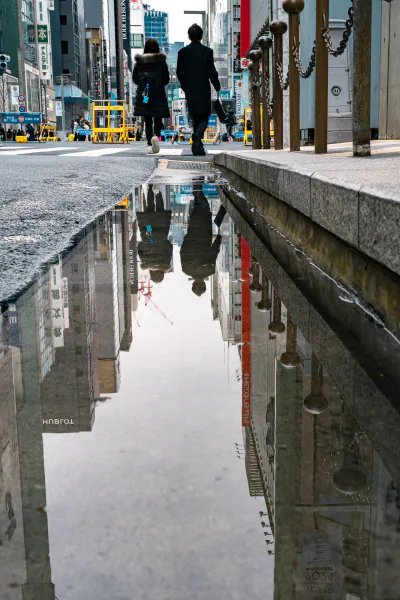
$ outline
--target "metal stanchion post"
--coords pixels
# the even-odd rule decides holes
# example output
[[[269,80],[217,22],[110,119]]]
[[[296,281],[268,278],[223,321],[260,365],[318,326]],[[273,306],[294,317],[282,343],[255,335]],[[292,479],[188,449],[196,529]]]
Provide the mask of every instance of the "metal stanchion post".
[[[316,0],[316,73],[315,96],[315,154],[327,153],[328,107],[328,61],[329,57],[328,52],[322,32],[322,29],[329,24],[329,0]]]
[[[353,94],[353,155],[361,157],[371,155],[371,131],[370,127],[371,105],[371,34],[372,12],[372,0],[354,0],[353,4],[354,8],[354,24],[353,59],[354,63],[353,70],[353,79],[354,83]]]
[[[300,76],[296,64],[292,49],[300,42],[300,38],[299,15],[304,8],[304,0],[284,0],[283,4],[283,8],[289,15],[289,71],[290,93],[289,103],[290,105],[290,152],[300,151]]]
[[[274,80],[273,90],[274,122],[274,149],[279,150],[283,149],[283,91],[280,82],[277,65],[282,65],[283,57],[283,41],[282,36],[287,32],[287,24],[283,21],[279,20],[271,21],[270,30],[274,38],[274,62],[273,66]]]
[[[252,145],[253,149],[262,149],[261,123],[261,115],[260,106],[261,102],[260,93],[260,62],[262,54],[260,48],[250,51],[249,56],[253,64],[252,74],[253,90],[252,127]]]
[[[262,51],[262,119],[263,141],[263,149],[270,149],[270,116],[269,112],[270,102],[270,84],[269,51],[272,46],[272,38],[265,36],[261,36],[258,41],[260,47]]]

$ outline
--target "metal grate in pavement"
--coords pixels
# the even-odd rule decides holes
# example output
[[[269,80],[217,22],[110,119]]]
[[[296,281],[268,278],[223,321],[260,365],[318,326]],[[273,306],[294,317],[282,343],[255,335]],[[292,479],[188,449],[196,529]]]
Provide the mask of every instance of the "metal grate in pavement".
[[[201,162],[179,161],[169,161],[167,169],[176,169],[183,170],[181,169],[192,170],[210,170],[212,162]]]

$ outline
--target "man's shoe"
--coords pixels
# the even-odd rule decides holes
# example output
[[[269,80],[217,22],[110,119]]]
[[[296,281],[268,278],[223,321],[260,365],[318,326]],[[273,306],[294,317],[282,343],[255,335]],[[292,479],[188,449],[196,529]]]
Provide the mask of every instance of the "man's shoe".
[[[160,145],[159,140],[157,136],[153,136],[151,140],[153,154],[159,153],[160,151]]]

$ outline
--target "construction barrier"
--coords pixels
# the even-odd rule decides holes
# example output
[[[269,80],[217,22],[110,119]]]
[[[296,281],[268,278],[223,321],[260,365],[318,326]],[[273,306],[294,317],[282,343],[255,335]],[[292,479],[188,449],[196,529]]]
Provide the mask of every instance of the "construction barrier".
[[[245,146],[252,146],[252,108],[246,108],[244,112],[244,138],[243,138]],[[273,139],[274,135],[274,131],[272,128],[270,131],[270,135]],[[261,124],[262,122],[262,115],[263,107],[262,104],[260,108],[261,114]],[[263,131],[261,132],[262,138],[262,144],[263,142]]]
[[[126,120],[126,111],[124,101],[120,100],[94,100],[92,103],[92,143],[114,144],[117,143],[122,144],[129,143],[129,135]]]
[[[16,136],[16,142],[19,143],[27,143],[28,139],[28,137],[23,135],[21,136]]]
[[[57,129],[56,125],[41,124],[40,129],[39,142],[58,141],[57,136]]]

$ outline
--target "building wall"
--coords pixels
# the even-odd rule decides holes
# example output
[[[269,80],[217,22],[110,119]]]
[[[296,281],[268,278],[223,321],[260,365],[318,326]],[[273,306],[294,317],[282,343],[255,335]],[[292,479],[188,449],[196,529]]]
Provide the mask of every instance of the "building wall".
[[[330,92],[329,101],[329,110],[330,114],[336,113],[336,100],[331,91],[334,85],[339,85],[343,90],[340,99],[339,113],[351,113],[352,107],[352,55],[353,37],[351,35],[348,46],[348,50],[340,58],[329,57],[329,88]],[[379,80],[381,4],[380,0],[373,0],[372,56],[371,93],[371,128],[377,128],[379,117]],[[316,0],[312,0],[306,3],[300,19],[301,58],[304,68],[308,66],[316,34]],[[301,79],[301,129],[314,128],[315,118],[315,71],[309,79]],[[337,0],[330,3],[330,26],[342,27],[342,29],[332,29],[332,38],[336,47],[342,38],[343,25],[348,17],[348,11],[350,4],[348,0]],[[284,68],[286,73],[288,62],[284,59]],[[347,105],[348,111],[342,108]],[[345,69],[350,69],[349,73]]]
[[[253,40],[266,20],[271,17],[271,0],[251,0],[251,41]]]
[[[400,37],[396,35],[399,30],[400,24],[400,0],[394,0],[390,3],[382,2],[381,47],[381,64],[380,87],[380,108],[379,123],[380,137],[385,138],[400,138],[400,105],[398,99],[398,93],[400,82]]]

